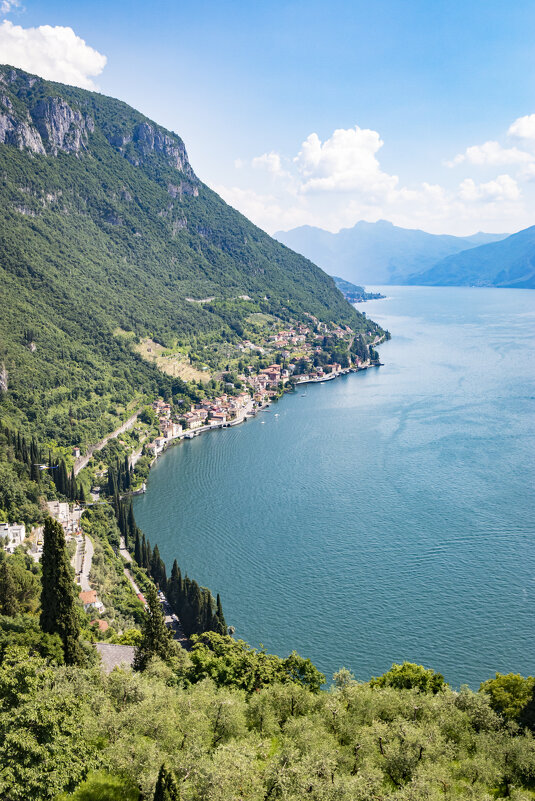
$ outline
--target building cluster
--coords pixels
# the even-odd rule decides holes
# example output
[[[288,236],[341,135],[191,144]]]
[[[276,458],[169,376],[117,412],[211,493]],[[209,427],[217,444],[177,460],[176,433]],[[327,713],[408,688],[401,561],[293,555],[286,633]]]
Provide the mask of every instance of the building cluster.
[[[84,509],[77,504],[72,505],[67,502],[62,502],[55,500],[47,502],[47,506],[49,515],[60,523],[67,539],[80,534],[80,519],[83,513]]]
[[[0,542],[7,553],[13,553],[16,548],[23,543],[26,535],[24,524],[14,524],[2,523],[0,526]]]

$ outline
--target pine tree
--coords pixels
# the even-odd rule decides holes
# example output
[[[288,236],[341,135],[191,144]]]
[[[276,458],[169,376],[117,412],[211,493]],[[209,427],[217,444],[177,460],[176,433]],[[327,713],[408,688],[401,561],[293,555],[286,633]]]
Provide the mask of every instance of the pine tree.
[[[158,776],[153,797],[153,801],[179,801],[180,795],[173,772],[164,765],[166,764],[162,764]]]
[[[45,521],[44,529],[41,585],[42,583],[40,626],[45,633],[58,633],[62,641],[66,664],[74,664],[78,661],[79,647],[79,626],[75,606],[75,598],[72,577],[63,530],[59,522],[49,517]]]
[[[151,583],[145,595],[148,607],[142,626],[142,640],[135,653],[134,662],[134,669],[141,671],[145,669],[153,656],[158,656],[164,660],[168,659],[171,653],[171,634],[165,625],[163,614],[155,586]]]
[[[18,613],[18,607],[15,584],[7,563],[7,559],[5,557],[0,566],[0,613],[4,615],[13,616]]]

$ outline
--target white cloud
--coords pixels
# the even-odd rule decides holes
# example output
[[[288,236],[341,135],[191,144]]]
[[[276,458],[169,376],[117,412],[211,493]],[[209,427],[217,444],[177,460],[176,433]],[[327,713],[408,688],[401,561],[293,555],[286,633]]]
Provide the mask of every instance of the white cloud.
[[[505,163],[517,168],[513,174],[503,173],[481,182],[467,176],[459,184],[448,170],[443,183],[426,181],[402,185],[397,176],[383,170],[377,156],[384,143],[377,131],[356,127],[348,129],[337,129],[323,141],[315,132],[306,137],[295,156],[271,151],[248,161],[239,160],[240,186],[214,187],[225,199],[266,231],[286,230],[301,225],[312,225],[334,232],[353,225],[359,220],[373,221],[387,219],[403,227],[417,227],[435,233],[469,234],[476,230],[513,231],[533,224],[532,210],[535,201],[535,156],[516,147],[506,147],[492,141],[468,149],[458,159],[458,164],[483,165],[489,169]]]
[[[528,182],[535,182],[535,162],[532,162],[524,167],[520,172],[518,176],[521,180]]]
[[[508,135],[518,138],[530,140],[535,140],[535,114],[531,114],[516,119],[511,125],[508,130]]]
[[[471,202],[475,201],[502,200],[517,200],[520,196],[520,191],[516,180],[506,174],[504,174],[489,182],[477,184],[470,178],[465,179],[460,185],[459,190],[459,197],[464,201]]]
[[[71,84],[93,90],[95,86],[91,78],[100,74],[104,68],[107,58],[89,46],[68,27],[43,25],[37,28],[23,28],[5,19],[0,26],[0,50],[2,62],[21,68],[47,79]]]
[[[285,175],[286,171],[282,168],[281,158],[279,154],[273,151],[269,153],[265,153],[260,156],[253,158],[251,163],[254,168],[260,169],[264,169],[275,175]]]
[[[20,7],[20,0],[1,0],[0,5],[0,13],[4,15],[10,13],[15,9]]]
[[[464,162],[479,166],[498,166],[527,163],[533,160],[533,155],[515,147],[509,148],[504,148],[496,141],[488,141],[483,144],[468,147],[465,152],[454,157],[452,161],[447,162],[447,166],[452,167],[456,166]]]
[[[302,180],[301,192],[358,192],[366,194],[370,198],[382,198],[394,191],[398,183],[398,177],[382,172],[375,154],[384,144],[375,130],[356,128],[335,130],[330,138],[322,142],[316,133],[311,133],[302,144],[301,149],[294,160]]]

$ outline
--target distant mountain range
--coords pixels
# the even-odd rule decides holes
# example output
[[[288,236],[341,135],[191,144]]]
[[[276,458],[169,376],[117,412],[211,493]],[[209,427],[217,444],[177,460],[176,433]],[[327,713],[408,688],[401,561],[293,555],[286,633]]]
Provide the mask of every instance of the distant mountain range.
[[[411,278],[407,283],[422,285],[469,285],[522,288],[535,289],[535,226],[531,226],[500,241],[475,247],[453,255],[441,260],[430,269]]]
[[[509,269],[496,263],[494,272],[491,268],[493,248],[501,242],[507,243],[520,235],[478,233],[471,236],[463,237],[430,234],[421,230],[400,228],[387,221],[381,220],[375,223],[361,221],[351,228],[342,230],[335,234],[316,227],[302,226],[286,232],[280,231],[275,234],[275,238],[313,261],[328,272],[358,284],[471,284],[492,285],[500,272]],[[485,258],[479,275],[475,259],[465,278],[462,266],[472,251],[483,251]],[[503,259],[510,249],[505,243],[496,253],[496,259]],[[463,252],[463,260],[457,261],[455,256]],[[450,280],[448,272],[451,268],[455,280]],[[515,246],[515,259],[522,258]],[[510,285],[506,283],[500,281],[496,285]],[[516,274],[514,268],[511,275]]]

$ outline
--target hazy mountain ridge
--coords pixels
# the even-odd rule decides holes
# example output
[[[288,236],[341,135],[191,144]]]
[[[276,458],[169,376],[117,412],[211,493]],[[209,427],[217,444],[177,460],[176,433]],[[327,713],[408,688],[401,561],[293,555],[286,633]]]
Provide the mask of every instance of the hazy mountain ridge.
[[[478,246],[503,239],[507,234],[487,234],[482,232],[466,237],[430,234],[421,230],[400,228],[387,221],[381,220],[375,223],[361,221],[351,228],[343,229],[335,234],[319,228],[304,226],[285,232],[279,231],[275,235],[280,241],[314,261],[328,272],[359,284],[405,284],[414,276],[423,273],[448,256]]]
[[[535,225],[497,242],[482,245],[445,258],[423,273],[413,276],[407,283],[419,285],[467,285],[535,289]]]

